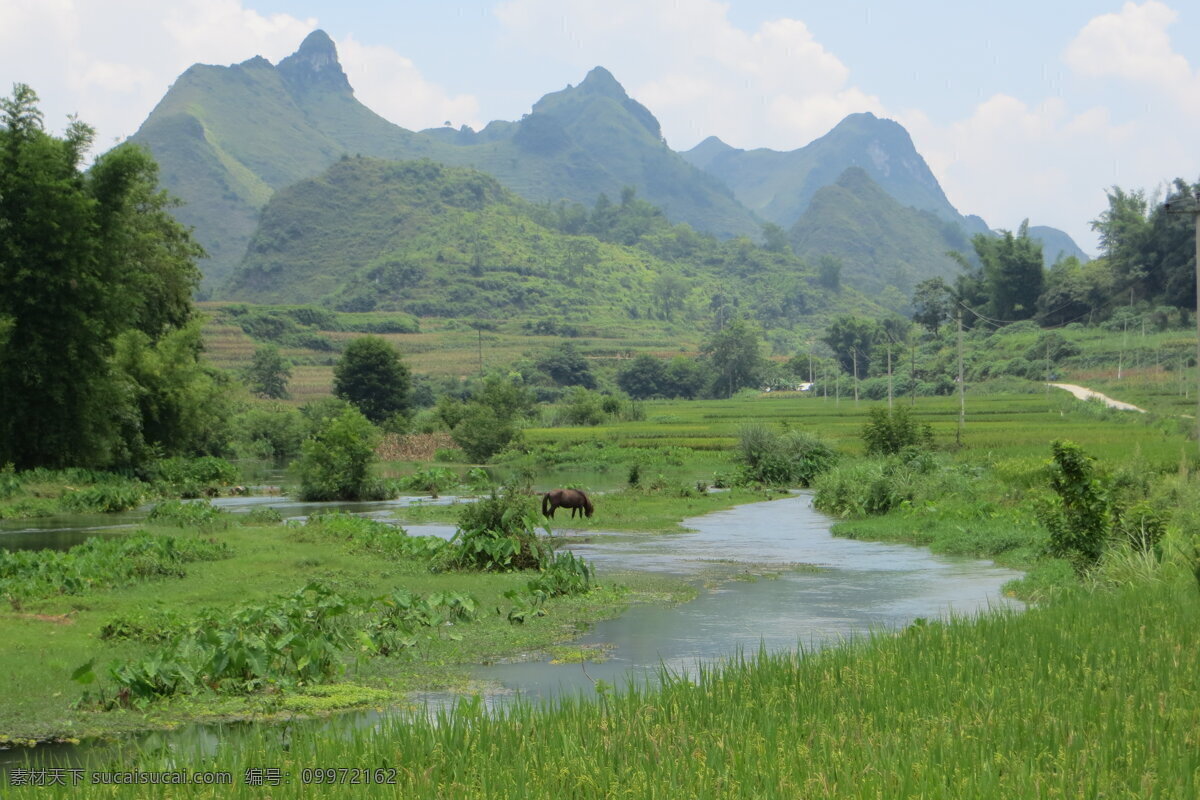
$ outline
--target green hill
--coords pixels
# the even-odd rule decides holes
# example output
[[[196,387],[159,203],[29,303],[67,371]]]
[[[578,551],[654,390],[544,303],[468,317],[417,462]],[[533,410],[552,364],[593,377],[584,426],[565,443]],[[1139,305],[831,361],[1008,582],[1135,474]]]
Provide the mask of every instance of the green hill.
[[[160,163],[163,186],[184,201],[176,216],[191,227],[210,255],[202,266],[206,293],[222,285],[244,255],[261,209],[276,190],[316,174],[344,155],[360,154],[392,159],[428,158],[448,164],[475,166],[492,174],[504,185],[530,200],[590,202],[602,191],[614,196],[628,185],[666,209],[671,218],[723,236],[758,233],[758,222],[719,182],[688,164],[662,142],[657,123],[646,109],[628,98],[612,76],[598,67],[581,85],[547,96],[520,122],[495,122],[478,133],[467,130],[414,133],[384,120],[358,101],[338,61],[334,44],[323,31],[315,31],[306,38],[297,52],[274,66],[260,56],[230,67],[194,65],[177,80],[132,139],[148,147]]]
[[[951,278],[961,271],[956,262],[944,254],[951,249],[968,254],[973,252],[968,239],[959,225],[927,211],[920,211],[900,204],[870,178],[864,170],[853,167],[845,170],[835,183],[816,191],[807,209],[790,230],[791,242],[797,254],[812,260],[824,255],[834,255],[843,261],[842,281],[870,294],[878,293],[888,286],[895,286],[904,297],[909,297],[915,284],[927,278],[937,276]]]
[[[734,148],[712,136],[681,155],[694,165],[725,182],[745,206],[771,222],[789,229],[807,211],[820,189],[834,184],[848,168],[859,168],[897,204],[933,214],[940,219],[957,224],[967,239],[975,233],[992,233],[986,223],[976,215],[961,215],[946,196],[904,127],[891,120],[877,118],[871,113],[850,114],[824,136],[799,149],[783,152],[763,148],[748,151]],[[1088,259],[1065,232],[1045,226],[1031,227],[1031,235],[1043,242],[1047,266],[1055,262],[1058,253]],[[896,244],[905,248],[903,239]]]
[[[222,293],[225,298],[261,303],[317,303],[348,311],[404,311],[420,317],[535,318],[549,315],[560,320],[593,323],[638,319],[689,322],[742,312],[755,316],[765,327],[790,329],[819,325],[830,315],[857,307],[868,313],[877,306],[855,292],[834,293],[816,285],[806,263],[790,253],[766,251],[744,238],[724,241],[669,222],[657,208],[627,192],[619,205],[601,200],[595,208],[537,205],[521,199],[485,173],[426,161],[394,162],[347,156],[317,176],[277,192],[265,208],[243,265]]]
[[[766,219],[786,228],[791,226],[806,209],[818,190],[834,183],[848,167],[858,167],[900,204],[930,211],[943,218],[959,221],[963,219],[948,201],[936,179],[914,146],[906,130],[895,121],[877,118],[872,113],[859,113],[848,116],[828,133],[804,147],[786,153],[763,148],[747,151],[731,147],[712,136],[684,154],[685,158],[726,183],[742,203]],[[967,227],[971,233],[980,231]]]

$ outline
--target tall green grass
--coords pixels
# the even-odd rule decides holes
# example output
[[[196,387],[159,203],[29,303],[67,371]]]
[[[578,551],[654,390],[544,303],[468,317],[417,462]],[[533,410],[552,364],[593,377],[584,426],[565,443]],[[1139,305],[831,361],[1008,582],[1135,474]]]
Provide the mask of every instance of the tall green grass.
[[[815,653],[758,654],[684,676],[666,676],[662,688],[631,687],[617,694],[602,686],[596,697],[567,698],[544,707],[519,704],[491,716],[475,701],[430,718],[386,719],[373,729],[262,729],[227,739],[209,759],[158,751],[136,759],[141,769],[224,769],[232,771],[236,787],[177,787],[174,797],[307,797],[317,789],[303,780],[304,770],[328,767],[395,768],[396,786],[376,786],[366,794],[409,798],[728,797],[783,798],[1193,798],[1200,792],[1200,597],[1191,582],[1109,593],[1079,593],[1050,607],[912,626]],[[89,787],[89,797],[160,797],[159,787]],[[278,768],[290,778],[277,786],[246,786],[246,769]],[[68,796],[75,788],[38,790],[38,797]]]

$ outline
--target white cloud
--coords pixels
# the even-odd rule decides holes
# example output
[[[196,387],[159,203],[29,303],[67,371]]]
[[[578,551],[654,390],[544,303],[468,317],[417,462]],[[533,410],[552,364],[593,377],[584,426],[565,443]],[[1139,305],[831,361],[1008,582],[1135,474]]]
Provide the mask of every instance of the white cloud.
[[[1063,101],[1051,98],[1034,107],[1008,95],[996,95],[979,104],[969,117],[944,126],[934,125],[919,112],[899,115],[953,203],[966,213],[980,214],[993,227],[1015,229],[1025,217],[1035,225],[1049,225],[1066,230],[1084,249],[1092,249],[1095,240],[1087,225],[1104,207],[1104,189],[1134,170],[1139,171],[1155,159],[1155,144],[1141,136],[1145,132],[1135,123],[1116,124],[1104,109],[1095,108],[1080,112],[1070,112]]]
[[[363,44],[351,35],[336,42],[340,60],[358,99],[371,109],[392,122],[411,129],[439,126],[448,120],[456,127],[466,124],[476,128],[480,127],[478,99],[471,95],[449,96],[442,88],[425,80],[412,61],[389,47]]]
[[[134,133],[177,76],[194,63],[229,65],[260,55],[275,63],[296,50],[305,36],[318,26],[318,19],[279,14],[262,14],[245,6],[242,0],[61,0],[0,0],[0,74],[13,82],[29,83],[39,95],[47,129],[61,132],[70,113],[96,128],[98,150]],[[360,97],[379,113],[402,124],[421,127],[440,124],[446,119],[472,123],[478,106],[472,96],[448,96],[436,86],[424,80],[412,62],[387,47],[363,44],[351,35],[339,43],[344,66]],[[12,87],[3,85],[0,92],[6,96]]]
[[[302,20],[283,14],[264,16],[242,7],[240,0],[176,0],[170,3],[151,0],[109,0],[103,4],[85,0],[0,0],[0,72],[13,82],[27,83],[39,94],[47,128],[57,132],[65,126],[67,114],[75,113],[96,129],[99,149],[133,133],[179,74],[193,63],[238,63],[258,53],[275,61],[292,51],[316,23],[313,19]],[[0,88],[7,95],[9,85]]]
[[[1194,79],[1186,59],[1173,51],[1167,29],[1177,19],[1177,13],[1157,0],[1149,0],[1141,6],[1131,2],[1125,4],[1119,13],[1104,14],[1089,21],[1066,49],[1063,60],[1077,73],[1092,77],[1118,77],[1167,87]]]
[[[608,67],[632,95],[656,114],[672,147],[688,148],[707,135],[717,135],[730,144],[796,149],[825,132],[850,112],[883,109],[878,99],[849,84],[849,69],[815,39],[803,21],[792,19],[767,20],[754,31],[741,30],[728,19],[728,6],[711,0],[583,0],[566,4],[553,0],[511,0],[498,6],[495,12],[514,48],[534,47],[581,72],[598,64]]]

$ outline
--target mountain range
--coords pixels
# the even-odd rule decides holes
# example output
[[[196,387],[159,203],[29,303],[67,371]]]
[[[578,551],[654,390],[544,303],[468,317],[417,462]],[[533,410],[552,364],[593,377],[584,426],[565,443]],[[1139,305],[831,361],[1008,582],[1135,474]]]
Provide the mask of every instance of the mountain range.
[[[343,157],[360,155],[390,160],[427,159],[444,165],[476,167],[528,202],[591,205],[601,193],[616,199],[629,186],[673,220],[719,237],[760,237],[764,222],[781,226],[801,256],[833,255],[844,260],[846,282],[873,291],[889,284],[906,293],[917,279],[949,273],[946,246],[968,247],[969,235],[989,230],[979,217],[963,216],[950,204],[902,125],[867,114],[853,114],[820,139],[792,152],[736,149],[712,137],[683,154],[670,150],[651,111],[631,98],[609,71],[597,66],[578,84],[544,96],[518,121],[494,121],[481,130],[442,128],[413,132],[387,121],[356,100],[331,39],[322,31],[313,31],[295,53],[274,65],[259,56],[232,66],[193,65],[178,78],[132,139],[148,147],[160,164],[163,187],[185,202],[176,212],[208,252],[201,293],[235,299],[246,281],[230,283],[257,232],[263,207],[282,189],[318,175]],[[1063,232],[1035,227],[1048,251],[1085,257]]]

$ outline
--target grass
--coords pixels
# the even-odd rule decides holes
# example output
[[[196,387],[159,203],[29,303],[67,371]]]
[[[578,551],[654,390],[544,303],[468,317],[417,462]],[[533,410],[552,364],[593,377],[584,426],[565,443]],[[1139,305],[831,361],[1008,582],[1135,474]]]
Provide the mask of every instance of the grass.
[[[558,509],[553,520],[546,520],[551,530],[592,531],[630,531],[652,533],[674,533],[689,530],[680,523],[688,518],[742,504],[766,500],[781,496],[781,492],[735,489],[725,492],[702,494],[691,487],[682,485],[658,491],[625,490],[592,495],[596,510],[592,518],[580,516],[571,518],[569,509]],[[402,523],[453,522],[457,520],[461,504],[408,506],[395,509],[393,516]]]
[[[138,759],[140,769],[220,769],[232,772],[235,787],[179,786],[174,797],[259,797],[266,787],[245,784],[246,770],[269,766],[280,770],[279,784],[265,789],[275,798],[311,796],[315,767],[380,768],[377,778],[396,782],[367,793],[410,798],[712,797],[807,798],[957,798],[1195,797],[1200,790],[1200,594],[1190,585],[1072,596],[1050,607],[913,625],[898,634],[885,633],[815,653],[752,654],[726,665],[670,678],[661,688],[597,686],[597,697],[564,698],[546,706],[519,705],[490,716],[470,701],[436,718],[385,719],[371,728],[314,731],[295,726],[284,743],[276,731],[261,728],[223,740],[209,757],[158,751]],[[91,797],[160,796],[158,787],[91,787]],[[37,796],[67,796],[75,788],[37,789]]]
[[[455,687],[463,682],[464,665],[567,640],[592,621],[611,616],[644,594],[660,600],[666,595],[686,596],[684,587],[647,578],[630,581],[631,590],[617,589],[608,575],[601,575],[602,588],[585,595],[548,602],[547,614],[519,626],[508,623],[502,611],[512,606],[503,593],[524,586],[529,574],[429,573],[425,560],[386,556],[339,539],[284,526],[232,527],[215,535],[232,550],[232,558],[187,564],[182,575],[110,589],[26,600],[19,610],[0,612],[0,670],[6,677],[6,700],[0,708],[0,734],[18,739],[46,739],[170,726],[184,720],[272,713],[282,709],[288,695],[239,697],[196,695],[153,704],[145,711],[122,709],[106,712],[71,707],[83,689],[70,679],[75,669],[95,657],[97,675],[105,675],[107,663],[142,658],[151,646],[128,640],[100,640],[98,631],[115,618],[173,612],[186,616],[202,609],[228,610],[249,604],[262,604],[316,579],[346,595],[374,597],[402,588],[423,596],[438,591],[470,592],[483,610],[478,621],[454,629],[462,638],[436,635],[421,643],[417,657],[350,661],[341,683],[385,692],[392,703],[402,703],[407,691]],[[151,529],[157,534],[185,536],[176,529]]]

